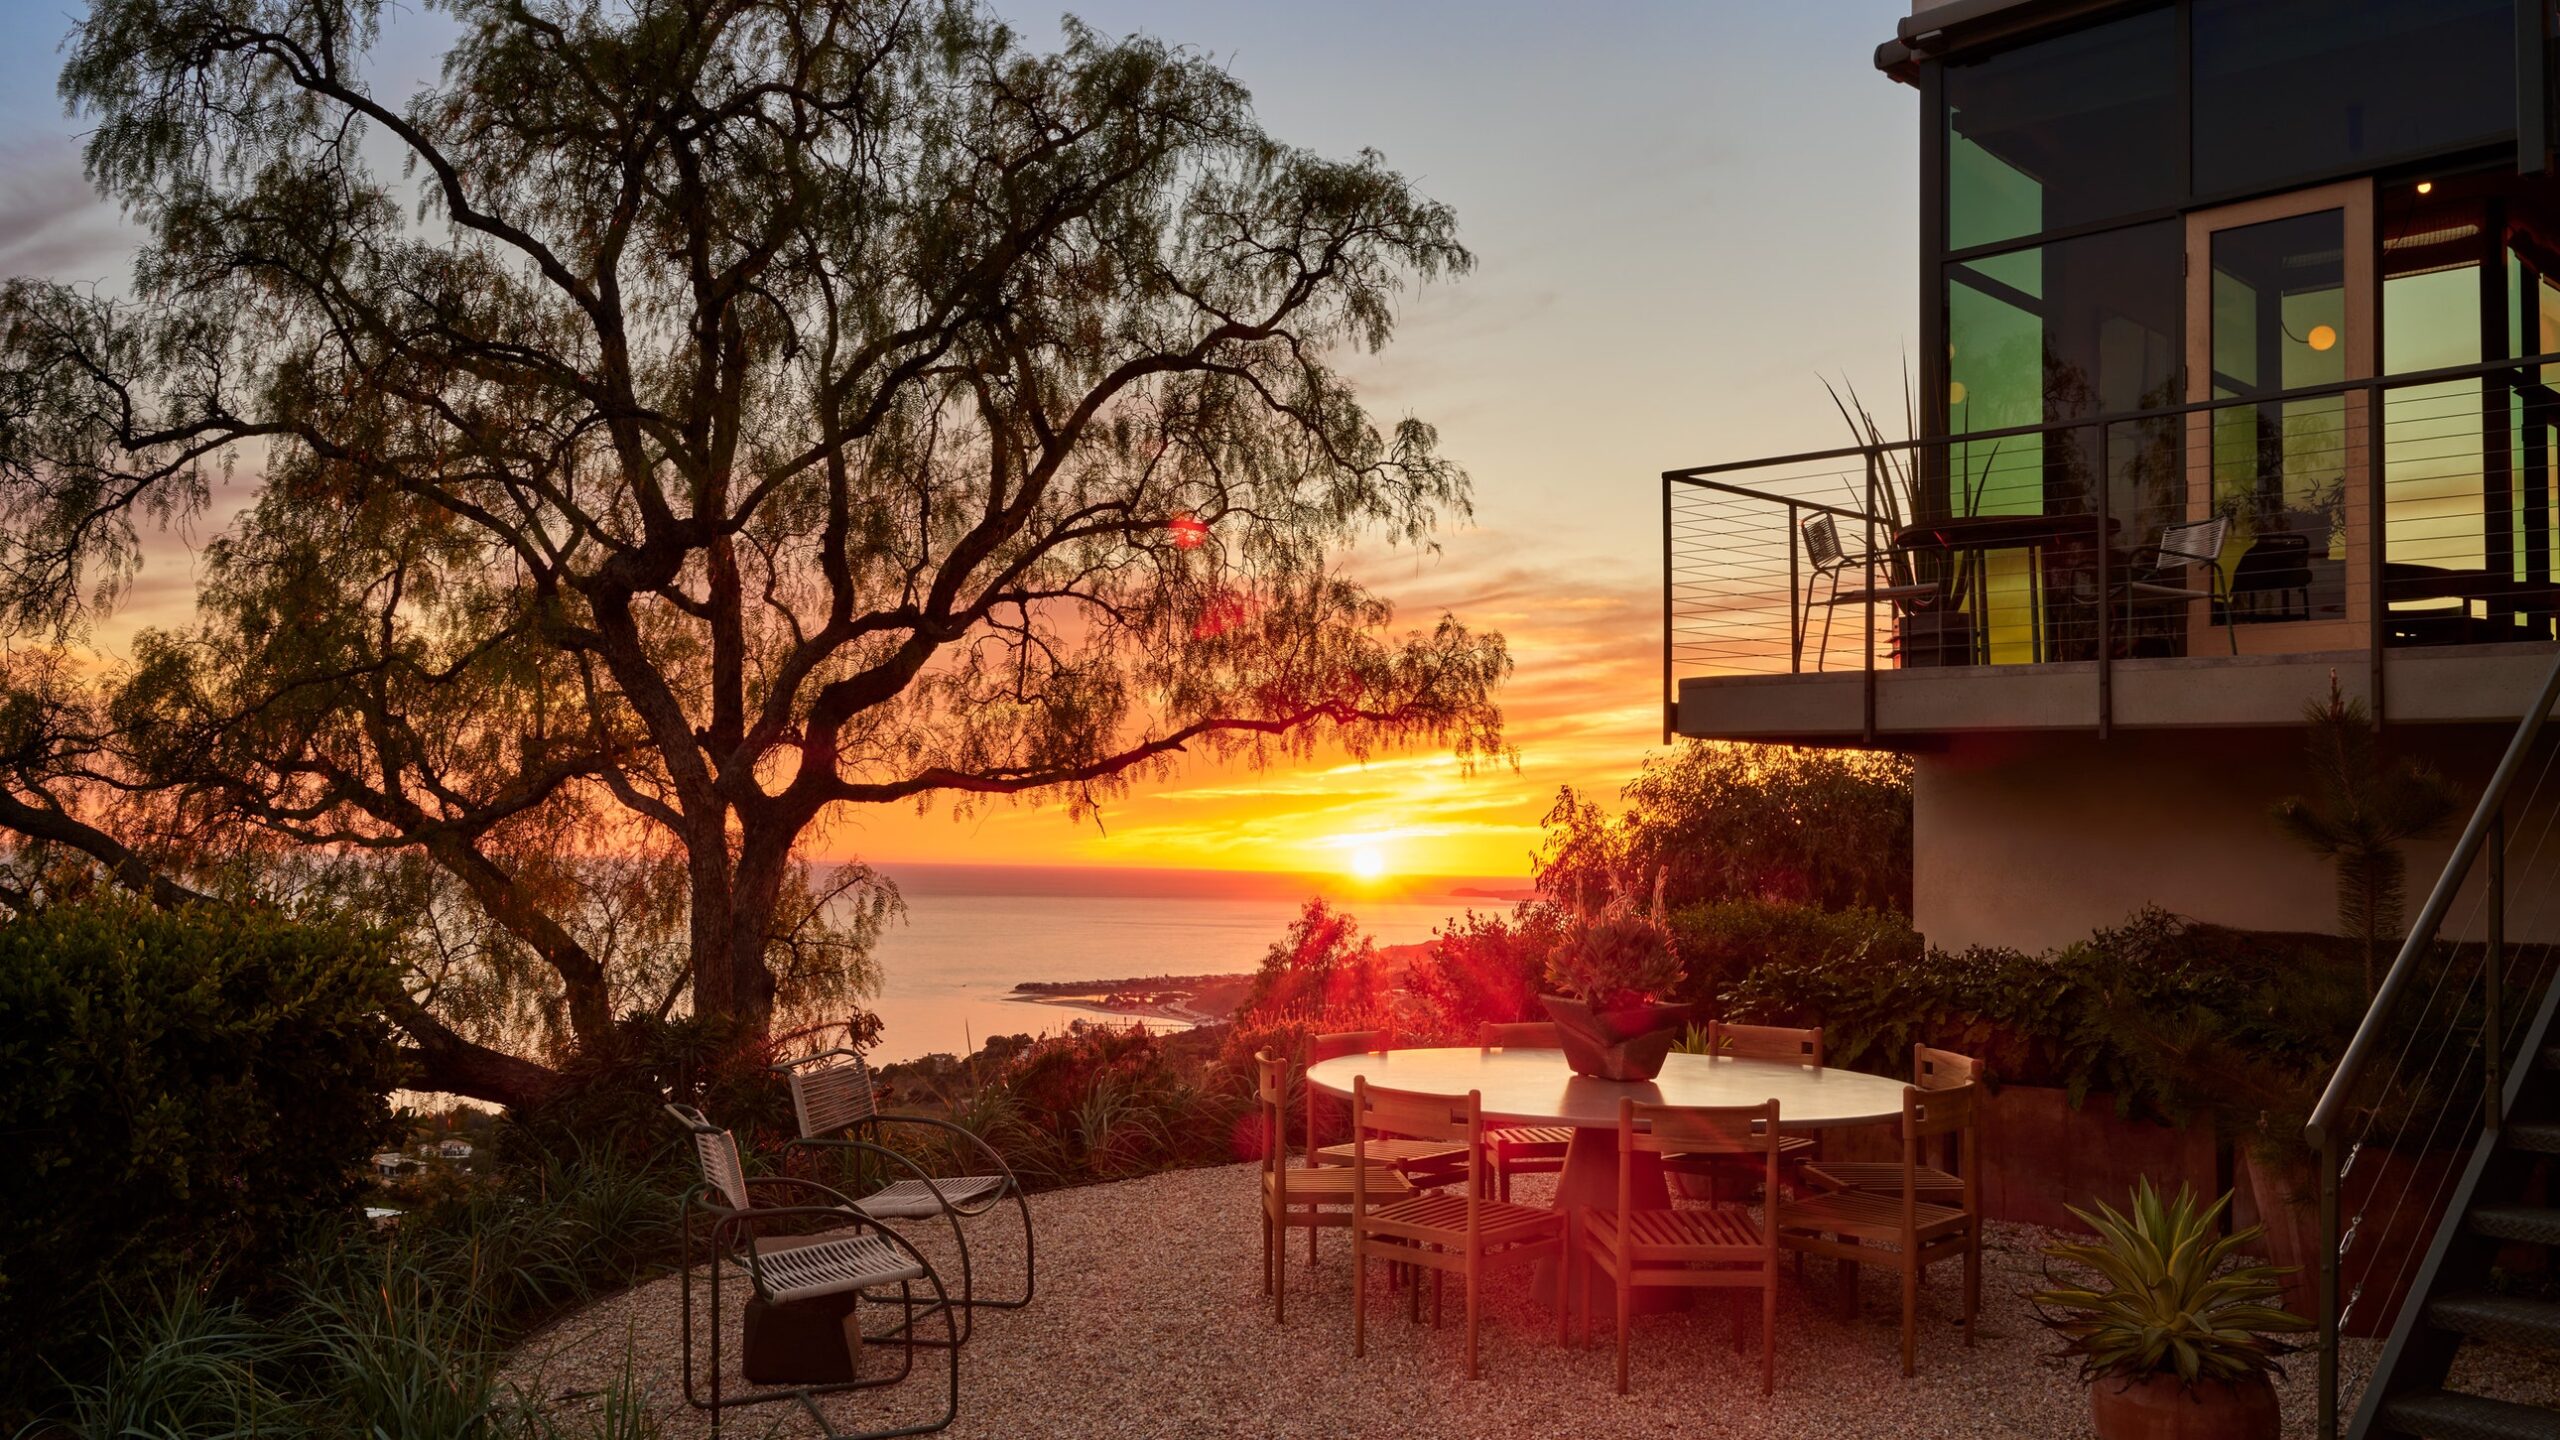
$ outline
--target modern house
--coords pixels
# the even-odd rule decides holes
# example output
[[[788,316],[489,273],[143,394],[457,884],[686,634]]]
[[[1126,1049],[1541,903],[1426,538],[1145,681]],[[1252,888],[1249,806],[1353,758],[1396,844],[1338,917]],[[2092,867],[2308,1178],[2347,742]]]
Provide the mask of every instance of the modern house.
[[[1675,470],[1664,475],[1666,729],[1684,736],[1893,748],[1917,761],[1916,924],[1935,944],[2039,947],[2078,939],[2146,904],[2252,928],[2326,930],[2336,923],[2331,872],[2276,832],[2268,808],[2301,785],[2302,712],[2334,683],[2382,717],[2388,741],[2477,789],[2550,665],[2560,607],[2560,177],[2552,167],[2550,0],[1922,0],[1875,60],[1918,97],[1920,295],[1912,438]],[[2418,888],[2441,866],[2441,841],[2409,855]]]

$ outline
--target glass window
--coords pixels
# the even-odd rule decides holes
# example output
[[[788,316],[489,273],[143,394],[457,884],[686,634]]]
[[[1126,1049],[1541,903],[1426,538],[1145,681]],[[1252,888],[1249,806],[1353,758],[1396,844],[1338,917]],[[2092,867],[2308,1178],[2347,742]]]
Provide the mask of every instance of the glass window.
[[[1947,245],[1956,251],[2176,204],[2183,190],[2180,157],[2184,142],[2177,98],[2177,33],[2174,10],[2162,8],[2004,51],[1982,60],[1947,64],[1943,75],[1947,152]]]
[[[1949,429],[1955,434],[2166,406],[2178,400],[2182,235],[2179,222],[2163,221],[2093,234],[1949,265],[1946,297],[1949,350]]]
[[[2353,167],[2420,155],[2512,135],[2514,120],[2513,0],[2194,0],[2192,12],[2194,188],[2202,196],[2269,188]]]

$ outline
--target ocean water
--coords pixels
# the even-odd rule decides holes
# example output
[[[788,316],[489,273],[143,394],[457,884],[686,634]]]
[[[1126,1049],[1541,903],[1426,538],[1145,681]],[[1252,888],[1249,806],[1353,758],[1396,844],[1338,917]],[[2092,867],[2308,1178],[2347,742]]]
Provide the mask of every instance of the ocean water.
[[[1323,893],[1383,946],[1421,941],[1465,911],[1507,912],[1523,881],[1434,878],[1372,889],[1330,879],[1169,871],[1103,871],[1060,868],[919,866],[887,868],[907,903],[906,920],[892,925],[877,948],[884,982],[874,1005],[885,1025],[874,1063],[894,1062],[937,1052],[966,1054],[992,1034],[1055,1032],[1096,1012],[1006,998],[1019,982],[1250,972],[1293,921],[1308,894]]]

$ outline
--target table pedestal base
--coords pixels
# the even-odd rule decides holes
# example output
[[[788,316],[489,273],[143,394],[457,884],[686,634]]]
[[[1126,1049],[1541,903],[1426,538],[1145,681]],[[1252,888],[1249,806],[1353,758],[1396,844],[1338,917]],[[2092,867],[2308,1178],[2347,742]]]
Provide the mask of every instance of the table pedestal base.
[[[1560,1212],[1578,1208],[1615,1211],[1618,1203],[1618,1133],[1615,1128],[1575,1128],[1558,1181],[1554,1205]],[[1672,1203],[1659,1155],[1640,1151],[1632,1156],[1632,1205],[1638,1209],[1670,1209]],[[1668,1287],[1635,1288],[1630,1297],[1634,1313],[1656,1313],[1689,1307],[1693,1297],[1688,1290]],[[1588,1269],[1594,1306],[1594,1331],[1613,1327],[1614,1297],[1605,1273],[1576,1254],[1570,1262]],[[1538,1296],[1550,1306],[1565,1304],[1569,1298],[1559,1288],[1571,1271],[1553,1261],[1542,1260],[1535,1265],[1533,1278]]]

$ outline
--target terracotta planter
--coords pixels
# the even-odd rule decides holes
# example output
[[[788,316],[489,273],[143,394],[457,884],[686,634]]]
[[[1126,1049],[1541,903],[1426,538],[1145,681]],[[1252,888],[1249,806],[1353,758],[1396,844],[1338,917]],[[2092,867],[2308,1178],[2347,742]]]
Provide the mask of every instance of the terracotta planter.
[[[1689,1021],[1693,1008],[1687,1005],[1645,1006],[1606,1012],[1595,1011],[1585,1002],[1560,996],[1540,996],[1541,1003],[1558,1026],[1567,1065],[1578,1074],[1613,1081],[1647,1081],[1657,1076],[1681,1027]]]
[[[2092,1420],[2100,1440],[2278,1440],[2281,1428],[2277,1398],[2266,1376],[2256,1374],[2239,1383],[2205,1382],[2190,1389],[2182,1386],[2175,1375],[2162,1373],[2129,1381],[2104,1376],[2091,1386]]]

